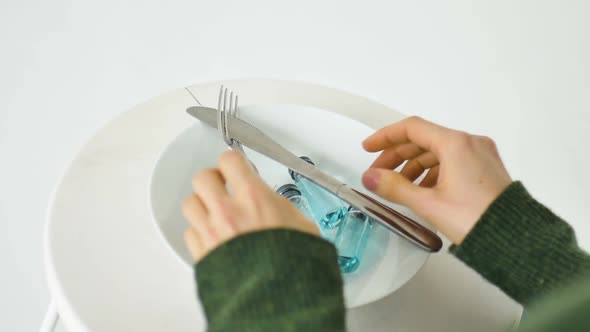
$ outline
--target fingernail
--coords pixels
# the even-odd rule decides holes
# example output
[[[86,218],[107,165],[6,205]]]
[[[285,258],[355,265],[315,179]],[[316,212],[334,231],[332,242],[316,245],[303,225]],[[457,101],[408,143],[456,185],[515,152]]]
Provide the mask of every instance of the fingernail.
[[[373,191],[377,189],[380,176],[380,172],[377,170],[373,169],[369,169],[363,174],[362,178],[362,182],[365,187],[369,190]]]

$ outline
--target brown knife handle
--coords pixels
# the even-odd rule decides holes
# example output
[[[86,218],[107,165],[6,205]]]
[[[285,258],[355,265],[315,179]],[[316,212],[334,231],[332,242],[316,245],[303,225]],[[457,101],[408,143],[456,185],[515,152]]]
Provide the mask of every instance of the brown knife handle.
[[[371,197],[354,189],[351,190],[363,197],[371,203],[361,207],[356,206],[362,210],[365,210],[377,220],[385,224],[386,227],[401,235],[429,252],[438,252],[442,247],[442,240],[437,234],[414,220],[387,206],[383,204]],[[378,209],[371,205],[377,205]],[[379,210],[385,210],[385,213]]]

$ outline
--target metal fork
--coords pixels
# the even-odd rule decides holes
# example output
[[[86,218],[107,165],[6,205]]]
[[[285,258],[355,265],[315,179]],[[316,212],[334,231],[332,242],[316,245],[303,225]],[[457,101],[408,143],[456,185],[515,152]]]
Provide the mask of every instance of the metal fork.
[[[229,102],[228,104],[227,99],[228,89],[221,86],[218,99],[218,110],[217,119],[218,129],[220,132],[224,141],[229,149],[239,151],[250,163],[253,169],[258,173],[256,166],[249,160],[243,148],[241,143],[231,138],[230,134],[229,134],[227,117],[230,116],[238,118],[238,95],[233,93],[233,91],[230,91]]]

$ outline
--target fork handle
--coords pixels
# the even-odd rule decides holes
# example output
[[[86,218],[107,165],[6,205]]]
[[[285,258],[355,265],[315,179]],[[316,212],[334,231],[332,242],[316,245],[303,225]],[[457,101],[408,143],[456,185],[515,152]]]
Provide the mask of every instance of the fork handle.
[[[228,146],[228,149],[232,150],[239,151],[246,160],[248,160],[249,163],[254,171],[258,174],[259,174],[259,172],[257,168],[253,162],[248,158],[243,148],[240,143],[236,142],[235,140],[231,139],[231,143],[226,145]]]

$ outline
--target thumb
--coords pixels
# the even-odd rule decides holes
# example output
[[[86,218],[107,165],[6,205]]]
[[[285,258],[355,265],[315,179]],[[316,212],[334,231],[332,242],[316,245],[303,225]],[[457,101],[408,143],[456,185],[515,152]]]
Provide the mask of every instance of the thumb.
[[[387,200],[413,208],[419,202],[421,197],[425,194],[428,189],[418,186],[414,184],[402,175],[397,172],[388,169],[374,168],[370,168],[362,175],[362,183],[366,188]]]

